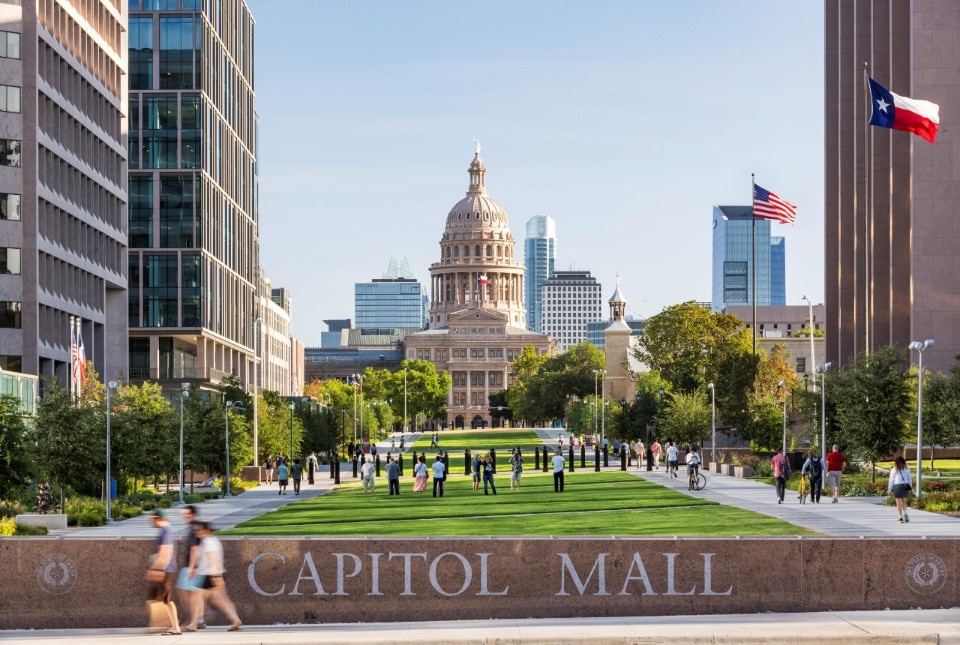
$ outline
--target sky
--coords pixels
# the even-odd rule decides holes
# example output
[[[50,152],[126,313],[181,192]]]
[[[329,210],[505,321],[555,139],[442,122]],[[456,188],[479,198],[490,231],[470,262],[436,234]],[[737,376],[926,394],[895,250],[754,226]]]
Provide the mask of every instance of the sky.
[[[796,225],[773,225],[773,234],[786,237],[787,305],[823,301],[823,4],[818,2],[770,2],[766,0],[707,0],[645,1],[487,0],[483,3],[442,0],[247,0],[256,22],[256,108],[259,115],[260,262],[275,287],[288,287],[293,299],[293,334],[308,346],[319,346],[324,319],[354,317],[353,284],[381,277],[392,257],[407,258],[418,278],[429,288],[429,264],[439,261],[439,243],[450,208],[466,194],[475,137],[482,145],[487,191],[506,211],[521,259],[526,221],[545,212],[557,221],[557,269],[589,270],[602,283],[605,300],[613,293],[618,272],[629,315],[648,317],[678,302],[711,300],[712,206],[751,203],[751,179],[798,206]]]

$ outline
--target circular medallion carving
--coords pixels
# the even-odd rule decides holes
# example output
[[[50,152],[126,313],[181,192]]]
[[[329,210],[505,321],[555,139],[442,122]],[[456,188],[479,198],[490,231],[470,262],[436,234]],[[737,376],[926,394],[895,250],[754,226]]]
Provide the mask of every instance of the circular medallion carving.
[[[916,593],[926,595],[937,594],[943,587],[947,578],[947,568],[943,560],[938,555],[927,553],[914,555],[907,563],[904,571],[907,584]]]
[[[43,558],[39,563],[36,569],[37,582],[41,589],[53,595],[61,595],[69,592],[76,583],[78,576],[76,564],[68,556],[61,554],[50,554]]]

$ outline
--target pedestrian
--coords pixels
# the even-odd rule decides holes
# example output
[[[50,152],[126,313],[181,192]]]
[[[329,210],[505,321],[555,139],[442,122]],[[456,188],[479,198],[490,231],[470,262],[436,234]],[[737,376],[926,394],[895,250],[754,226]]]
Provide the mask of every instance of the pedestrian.
[[[278,482],[279,486],[278,495],[286,494],[288,483],[289,473],[289,469],[286,463],[280,463],[277,468]],[[278,455],[278,462],[280,457]]]
[[[555,492],[563,492],[564,488],[564,472],[565,460],[560,450],[557,450],[552,459],[553,472]]]
[[[187,556],[185,565],[180,571],[177,582],[177,587],[184,602],[189,609],[189,625],[195,625],[199,628],[205,628],[203,616],[203,597],[194,583],[199,550],[200,538],[196,529],[199,523],[196,506],[192,505],[185,505],[180,513],[187,526],[185,533],[186,556]]]
[[[370,453],[373,461],[375,462],[376,460],[377,455],[378,451],[376,443],[372,443],[370,449]]]
[[[487,453],[484,458],[483,465],[483,478],[484,494],[488,495],[488,483],[492,490],[495,496],[497,493],[494,481],[493,462],[490,453]]]
[[[678,458],[678,448],[673,444],[672,440],[668,440],[667,443],[666,455],[667,463],[667,472],[668,476],[672,475],[673,477],[677,478]]]
[[[391,441],[390,448],[391,452],[395,450],[396,449],[395,438],[394,436],[391,436]]]
[[[415,493],[421,493],[425,492],[428,477],[427,472],[428,471],[424,456],[420,455],[417,459],[414,469],[414,475],[415,477],[413,491]]]
[[[436,497],[439,489],[439,496],[443,497],[444,493],[445,473],[445,465],[440,454],[438,454],[433,465],[433,497]]]
[[[777,452],[771,460],[771,465],[776,482],[776,492],[778,500],[778,504],[782,504],[785,493],[786,483],[790,476],[790,467],[789,462],[785,456],[782,447],[777,449]]]
[[[151,511],[151,516],[154,527],[158,529],[159,533],[154,544],[154,551],[149,568],[146,573],[146,579],[148,583],[148,596],[147,603],[151,618],[151,627],[153,623],[153,612],[156,604],[161,604],[170,626],[163,634],[168,635],[179,635],[181,632],[176,605],[173,600],[173,590],[176,577],[177,567],[174,538],[170,524],[165,518],[163,510],[158,508]]]
[[[686,457],[685,462],[687,466],[688,484],[688,490],[692,490],[693,485],[696,480],[700,463],[700,457],[695,445],[690,445]]]
[[[311,451],[311,452],[307,459],[307,463],[308,481],[309,485],[314,485],[315,481],[315,474],[318,469],[318,459],[316,455],[315,451]]]
[[[388,456],[385,470],[388,482],[389,495],[400,495],[400,473],[399,464],[390,456]]]
[[[820,503],[823,479],[823,475],[825,471],[825,465],[824,461],[820,456],[819,450],[815,448],[811,448],[808,454],[808,458],[804,463],[801,470],[801,475],[809,475],[810,479],[810,494],[812,503]]]
[[[655,469],[659,471],[659,464],[661,456],[662,451],[662,447],[660,443],[655,439],[651,445],[650,449],[653,458]]]
[[[276,466],[278,467],[281,465],[283,465],[287,464],[287,459],[282,452],[283,451],[279,451],[276,460]]]
[[[374,494],[375,490],[375,467],[373,462],[364,459],[360,468],[364,493]]]
[[[226,586],[223,577],[225,571],[222,546],[219,539],[215,537],[212,526],[207,522],[200,522],[197,526],[198,535],[201,539],[196,575],[204,577],[199,592],[202,596],[200,615],[203,611],[203,604],[208,603],[220,610],[230,622],[230,626],[226,631],[237,631],[242,625],[234,605],[227,594]],[[196,631],[198,625],[192,623],[185,627],[185,631]]]
[[[898,456],[895,460],[894,464],[890,471],[887,493],[893,493],[899,518],[897,522],[902,523],[909,522],[909,518],[907,512],[907,500],[912,491],[912,477],[908,466],[902,456]]]
[[[635,449],[637,460],[637,469],[641,471],[643,462],[646,456],[646,450],[642,440],[638,439],[635,445]]]
[[[520,486],[523,468],[523,459],[519,448],[514,451],[510,461],[512,467],[511,472],[511,490],[519,490]]]
[[[474,492],[477,492],[481,478],[482,462],[478,451],[473,456],[471,463],[472,478],[473,480],[472,484]]]
[[[263,465],[265,470],[266,483],[272,484],[274,471],[274,461],[272,455],[268,454],[264,461]]]
[[[402,433],[401,435],[400,442],[400,451],[401,453],[405,452],[405,437]]]
[[[303,469],[299,458],[296,458],[291,469],[290,474],[293,480],[293,484],[295,495],[299,495],[300,491]]]
[[[614,442],[613,443],[614,454],[619,454],[620,452],[620,446],[621,444],[619,438],[615,438]]]
[[[839,499],[839,489],[844,465],[846,460],[838,445],[834,444],[830,453],[826,456],[827,470],[827,479],[828,485],[832,487],[833,498],[831,503],[838,503]]]

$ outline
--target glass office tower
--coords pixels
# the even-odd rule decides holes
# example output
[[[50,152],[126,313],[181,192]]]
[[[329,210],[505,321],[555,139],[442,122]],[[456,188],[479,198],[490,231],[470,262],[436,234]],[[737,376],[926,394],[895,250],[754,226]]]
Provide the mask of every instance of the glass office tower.
[[[524,287],[527,300],[527,308],[526,321],[527,327],[538,332],[543,332],[542,325],[543,308],[542,297],[542,285],[554,273],[556,257],[556,223],[549,215],[538,215],[530,219],[526,225],[526,237],[524,245],[526,270]]]
[[[130,0],[129,144],[129,354],[131,379],[152,379],[178,389],[183,381],[214,387],[225,377],[235,373],[244,384],[252,381],[254,357],[254,323],[258,318],[258,218],[256,198],[256,117],[254,109],[254,22],[245,1],[207,2],[200,0]]]
[[[713,239],[712,310],[721,312],[726,306],[753,305],[753,261],[757,269],[756,277],[757,305],[785,304],[785,241],[783,237],[771,237],[771,221],[753,217],[752,206],[715,206],[713,210]],[[751,254],[751,242],[755,226],[756,254]]]
[[[423,329],[426,325],[424,302],[425,293],[422,285],[414,279],[406,278],[375,279],[367,283],[355,283],[355,323],[357,329]]]

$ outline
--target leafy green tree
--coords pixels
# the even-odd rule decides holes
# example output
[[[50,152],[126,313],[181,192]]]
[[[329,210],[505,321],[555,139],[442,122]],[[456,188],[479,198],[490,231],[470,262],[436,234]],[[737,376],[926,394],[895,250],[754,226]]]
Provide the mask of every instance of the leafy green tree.
[[[749,437],[756,447],[763,450],[775,450],[783,445],[783,411],[782,404],[778,404],[774,399],[768,396],[752,402],[750,408]],[[787,448],[790,449],[789,442]]]
[[[930,446],[930,469],[934,469],[935,457],[935,445],[946,446],[960,443],[960,356],[958,356],[950,374],[924,375],[923,414],[923,434],[924,444]]]
[[[77,405],[71,391],[60,386],[54,379],[47,384],[46,392],[38,405],[36,423],[36,458],[39,480],[49,481],[63,488],[68,486],[81,493],[95,494],[105,475],[105,427],[101,426],[95,408],[90,405]]]
[[[34,430],[27,426],[21,413],[20,399],[4,394],[0,399],[0,499],[8,499],[15,496],[29,486],[34,471],[33,458]]]
[[[489,395],[489,401],[491,409],[491,415],[494,420],[494,425],[504,426],[506,421],[512,421],[513,417],[513,412],[508,403],[506,395],[507,390],[501,390],[493,394]]]
[[[121,385],[112,400],[112,450],[118,476],[130,476],[133,480],[159,477],[177,472],[179,460],[179,422],[178,413],[163,395],[160,385],[156,383],[146,382],[141,385]]]
[[[690,444],[699,444],[702,440],[708,437],[711,420],[711,413],[710,404],[705,393],[701,389],[690,393],[678,392],[670,393],[667,400],[660,424],[661,431],[664,438],[671,438],[677,445]]]
[[[860,354],[834,381],[833,388],[837,415],[842,443],[873,465],[879,460],[886,458],[900,447],[909,425],[911,392],[910,379],[901,367],[908,357],[905,349],[887,346],[870,355]],[[875,481],[875,468],[871,477]]]
[[[535,399],[535,395],[528,396],[527,392],[530,380],[534,377],[543,363],[548,359],[546,355],[538,355],[534,346],[526,346],[512,365],[512,382],[506,392],[506,399],[513,413],[514,418],[525,424],[542,418],[540,409]]]

